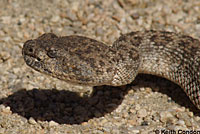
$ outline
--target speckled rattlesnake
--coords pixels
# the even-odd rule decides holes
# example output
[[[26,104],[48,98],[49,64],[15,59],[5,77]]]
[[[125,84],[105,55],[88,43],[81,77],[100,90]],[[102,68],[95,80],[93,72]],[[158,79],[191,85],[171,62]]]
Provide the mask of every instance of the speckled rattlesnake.
[[[168,79],[174,82],[183,88],[186,93],[198,109],[200,109],[200,43],[198,40],[188,36],[171,32],[161,31],[152,31],[143,31],[133,32],[123,35],[113,43],[112,47],[110,47],[101,42],[85,37],[75,35],[62,37],[58,37],[54,34],[50,33],[44,34],[36,39],[26,41],[23,47],[22,53],[25,61],[28,65],[36,70],[65,81],[80,84],[84,84],[93,86],[106,85],[118,86],[127,84],[132,82],[138,73],[145,73],[160,76]]]

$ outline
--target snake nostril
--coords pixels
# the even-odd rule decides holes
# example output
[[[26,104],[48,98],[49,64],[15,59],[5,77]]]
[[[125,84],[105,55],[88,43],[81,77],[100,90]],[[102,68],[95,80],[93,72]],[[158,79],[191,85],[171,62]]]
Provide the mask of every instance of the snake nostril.
[[[37,59],[38,61],[42,61],[41,60],[38,56]]]
[[[23,53],[26,54],[31,54],[32,55],[35,51],[35,41],[31,40],[29,40],[25,42],[23,48]]]
[[[29,48],[28,51],[31,53],[33,53],[33,48]]]

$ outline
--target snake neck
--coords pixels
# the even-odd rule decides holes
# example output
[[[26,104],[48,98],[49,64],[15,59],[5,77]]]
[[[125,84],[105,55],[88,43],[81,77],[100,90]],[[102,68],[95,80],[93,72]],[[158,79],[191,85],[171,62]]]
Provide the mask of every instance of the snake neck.
[[[123,35],[115,42],[126,42],[120,44],[126,45],[130,45],[130,44],[139,49],[140,63],[138,70],[138,73],[143,73],[155,75],[163,77],[175,83],[181,87],[189,97],[190,99],[199,110],[200,108],[200,43],[198,40],[188,36],[183,35],[170,32],[154,31],[146,31],[142,32],[134,32]]]

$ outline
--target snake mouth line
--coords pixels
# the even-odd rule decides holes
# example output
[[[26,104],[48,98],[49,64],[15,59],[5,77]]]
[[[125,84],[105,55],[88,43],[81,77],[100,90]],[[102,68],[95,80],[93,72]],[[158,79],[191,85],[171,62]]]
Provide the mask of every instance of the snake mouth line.
[[[24,58],[25,61],[27,65],[28,65],[38,70],[43,67],[41,66],[43,65],[41,59],[39,58],[34,57],[29,55],[25,55]]]
[[[25,54],[24,59],[27,65],[33,68],[38,71],[43,72],[46,74],[51,74],[52,72],[46,67],[44,65],[41,59],[40,58],[36,58],[32,56],[28,55],[26,55]]]

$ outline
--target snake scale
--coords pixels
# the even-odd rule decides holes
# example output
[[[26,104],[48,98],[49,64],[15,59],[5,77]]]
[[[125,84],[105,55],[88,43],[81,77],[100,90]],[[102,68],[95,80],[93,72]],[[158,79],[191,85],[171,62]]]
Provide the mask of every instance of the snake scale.
[[[144,73],[156,75],[165,78],[174,82],[182,88],[197,108],[200,109],[200,41],[189,36],[172,32],[148,30],[150,31],[138,31],[129,33],[122,35],[110,46],[96,40],[82,36],[75,35],[59,37],[52,33],[47,33],[42,35],[36,39],[25,41],[22,52],[26,64],[36,70],[43,73],[71,83],[82,84],[94,86],[106,85],[117,86],[128,84],[133,81],[138,73]]]

